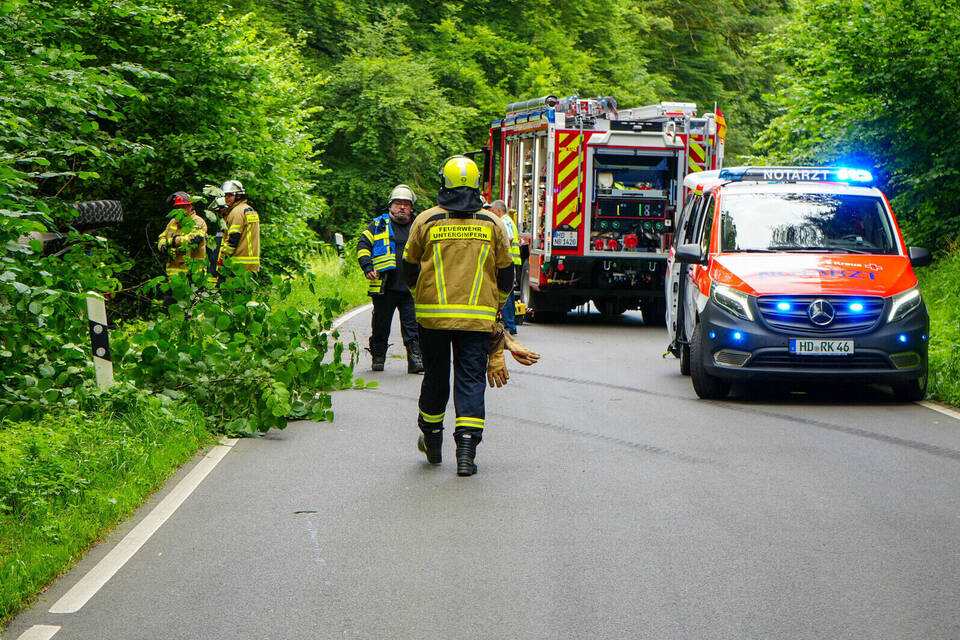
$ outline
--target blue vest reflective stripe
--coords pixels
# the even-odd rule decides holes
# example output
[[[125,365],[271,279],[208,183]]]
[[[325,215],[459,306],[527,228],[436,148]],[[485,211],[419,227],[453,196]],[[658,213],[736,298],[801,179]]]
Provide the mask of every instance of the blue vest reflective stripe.
[[[378,272],[388,271],[397,268],[396,246],[392,232],[389,214],[384,214],[375,219],[376,224],[372,244],[372,253],[371,257],[374,269]]]

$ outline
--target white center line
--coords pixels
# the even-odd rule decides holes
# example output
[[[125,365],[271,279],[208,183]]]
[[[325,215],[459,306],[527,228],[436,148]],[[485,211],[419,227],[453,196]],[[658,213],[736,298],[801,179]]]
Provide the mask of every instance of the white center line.
[[[18,640],[48,640],[54,636],[61,628],[60,626],[48,625],[35,625],[31,627],[20,636]]]
[[[95,566],[76,584],[50,608],[49,613],[75,613],[134,555],[191,494],[216,465],[231,450],[237,439],[221,438],[221,445],[215,446],[139,524],[133,529]]]

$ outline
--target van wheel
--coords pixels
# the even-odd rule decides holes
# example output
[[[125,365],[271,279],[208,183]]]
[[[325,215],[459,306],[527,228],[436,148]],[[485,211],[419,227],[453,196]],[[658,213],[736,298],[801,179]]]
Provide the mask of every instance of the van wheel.
[[[691,372],[690,359],[691,359],[690,348],[689,344],[683,344],[680,349],[680,373],[684,376],[690,376]]]
[[[700,399],[723,399],[729,394],[730,383],[718,377],[711,375],[705,370],[704,359],[707,355],[704,343],[702,325],[698,324],[695,329],[692,342],[690,346],[690,372],[694,389]]]
[[[926,390],[928,378],[926,363],[925,363],[923,374],[917,379],[905,382],[891,384],[894,399],[899,402],[913,402],[923,400],[926,395]]]

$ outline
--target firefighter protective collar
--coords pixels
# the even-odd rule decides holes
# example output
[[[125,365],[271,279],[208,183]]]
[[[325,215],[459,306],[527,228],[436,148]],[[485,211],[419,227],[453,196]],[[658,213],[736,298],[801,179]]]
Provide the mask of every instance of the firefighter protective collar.
[[[458,187],[450,189],[441,188],[437,197],[437,205],[449,211],[455,212],[472,213],[482,209],[483,203],[479,190],[468,187]]]

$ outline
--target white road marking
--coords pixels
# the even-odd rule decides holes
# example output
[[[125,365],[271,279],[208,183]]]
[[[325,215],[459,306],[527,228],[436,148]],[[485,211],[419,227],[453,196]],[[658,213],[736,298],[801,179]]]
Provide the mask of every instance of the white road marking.
[[[149,539],[192,493],[202,481],[225,456],[236,443],[237,439],[221,438],[221,444],[213,448],[162,501],[95,566],[48,610],[52,614],[74,613],[83,607],[109,580]],[[26,632],[19,640],[47,640],[61,628],[37,624]],[[372,304],[368,303],[352,310],[334,321],[330,330],[334,330],[355,316],[372,308]]]
[[[960,411],[938,403],[927,401],[918,401],[917,404],[933,410],[958,420],[960,420]]]
[[[61,628],[60,626],[48,625],[33,625],[20,636],[18,640],[48,640],[54,636]]]
[[[372,308],[371,302],[366,304],[352,310],[334,321],[331,326],[331,331],[338,329],[343,324],[355,316]]]
[[[75,613],[133,556],[191,494],[201,482],[225,456],[237,441],[236,439],[222,438],[219,445],[212,448],[205,456],[150,513],[133,529],[94,567],[76,584],[49,609],[49,613]]]

